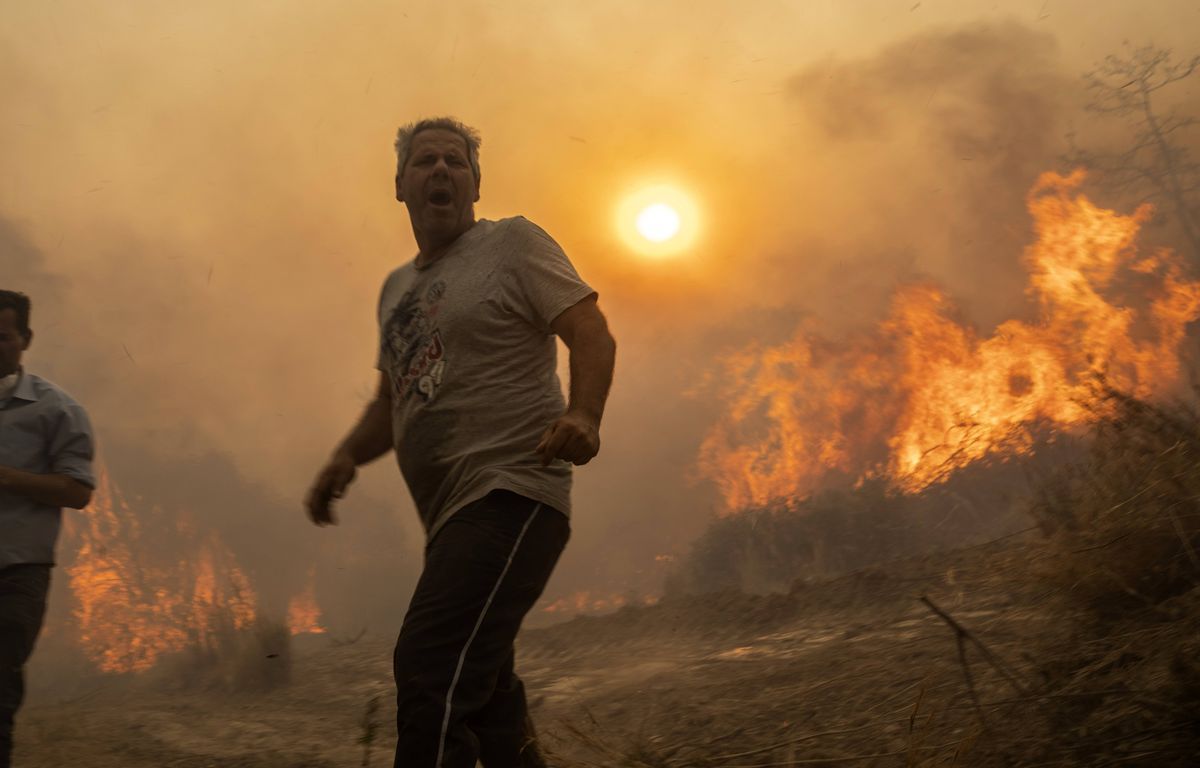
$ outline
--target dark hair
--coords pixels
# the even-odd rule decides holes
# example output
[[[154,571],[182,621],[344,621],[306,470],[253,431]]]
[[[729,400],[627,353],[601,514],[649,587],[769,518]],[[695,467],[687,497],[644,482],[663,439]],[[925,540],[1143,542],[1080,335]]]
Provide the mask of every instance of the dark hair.
[[[31,300],[27,295],[14,291],[0,289],[0,311],[11,309],[15,311],[18,331],[27,339],[32,335],[29,324],[31,308]]]

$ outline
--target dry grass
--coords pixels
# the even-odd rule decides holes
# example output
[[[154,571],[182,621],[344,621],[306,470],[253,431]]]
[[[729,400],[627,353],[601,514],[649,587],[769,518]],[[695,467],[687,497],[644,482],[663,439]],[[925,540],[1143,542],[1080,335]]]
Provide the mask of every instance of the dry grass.
[[[1196,554],[1200,541],[1200,414],[1185,404],[1157,405],[1111,389],[1100,383],[1097,411],[1101,413],[1085,460],[1067,468],[1045,484],[1030,511],[1046,535],[1044,557],[1032,575],[1051,587],[1065,625],[1065,635],[1038,648],[1047,689],[1057,697],[1035,723],[1047,726],[1046,739],[1055,739],[1058,750],[1080,765],[1189,765],[1200,752],[1200,679],[1200,561]]]
[[[741,644],[764,649],[781,632],[793,634],[777,656],[714,667],[711,654],[697,656],[695,679],[681,679],[679,672],[631,683],[551,729],[563,768],[767,768],[771,766],[1191,766],[1200,754],[1200,450],[1200,416],[1185,406],[1161,406],[1103,389],[1096,427],[1072,462],[1044,471],[1027,510],[1036,526],[1023,534],[941,555],[912,557],[821,583],[800,582],[786,595],[755,595],[726,591],[695,597],[676,595],[657,607],[554,630],[559,647],[631,636],[708,643],[710,650]],[[761,557],[781,569],[837,560],[798,535],[837,509],[810,506],[801,517],[784,508],[756,513],[750,521],[720,520],[693,553],[691,583],[727,583],[741,560]],[[842,495],[851,503],[841,527],[819,529],[827,544],[864,535],[896,499]],[[857,542],[857,552],[884,560],[889,551],[880,537]],[[815,633],[824,626],[831,638],[805,655],[805,632]]]
[[[519,662],[540,730],[558,768],[768,768],[787,766],[993,767],[1076,766],[1192,766],[1200,745],[1200,593],[1191,553],[1195,551],[1200,421],[1187,408],[1154,406],[1109,392],[1106,411],[1091,437],[1047,462],[1024,531],[952,550],[904,556],[904,546],[889,548],[886,527],[857,549],[893,559],[829,579],[803,578],[781,592],[758,594],[731,589],[703,594],[672,593],[655,606],[637,606],[522,633]],[[60,755],[87,754],[86,765],[238,765],[251,766],[376,764],[390,759],[390,729],[372,730],[391,716],[386,642],[322,646],[321,653],[298,653],[293,684],[260,694],[292,660],[279,635],[231,632],[198,647],[161,677],[190,695],[145,688],[105,689],[86,699],[27,711],[25,763],[43,766],[63,764]],[[981,489],[954,477],[939,498],[967,515],[986,511],[985,501],[1003,491],[994,475],[980,472]],[[840,495],[859,522],[846,521],[842,540],[869,535],[877,517],[867,496]],[[759,525],[773,541],[757,550],[781,564],[791,557],[787,518]],[[800,547],[796,562],[854,569],[854,556]],[[922,513],[913,517],[937,526],[942,518]],[[362,705],[380,695],[378,713]]]

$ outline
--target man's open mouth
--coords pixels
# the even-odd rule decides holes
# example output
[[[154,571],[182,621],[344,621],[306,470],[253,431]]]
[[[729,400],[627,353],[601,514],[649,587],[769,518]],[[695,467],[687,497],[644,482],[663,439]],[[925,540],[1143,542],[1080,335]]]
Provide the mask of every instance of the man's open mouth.
[[[434,190],[429,195],[429,202],[435,205],[446,205],[452,202],[453,198],[452,193],[448,190]]]

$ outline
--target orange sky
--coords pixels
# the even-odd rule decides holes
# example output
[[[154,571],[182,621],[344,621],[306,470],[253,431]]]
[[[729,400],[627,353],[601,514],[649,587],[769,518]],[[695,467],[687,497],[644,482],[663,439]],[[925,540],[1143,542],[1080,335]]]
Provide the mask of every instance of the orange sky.
[[[482,217],[524,214],[554,234],[600,293],[622,347],[600,460],[577,475],[575,540],[557,578],[562,585],[654,583],[654,553],[681,552],[717,504],[711,485],[694,482],[697,449],[717,406],[694,393],[718,353],[752,338],[779,338],[807,315],[836,332],[874,323],[898,281],[921,275],[938,281],[985,327],[1021,310],[1023,278],[1017,259],[1030,231],[1022,197],[1037,173],[1054,165],[1068,130],[1087,128],[1080,111],[1079,73],[1127,39],[1190,52],[1199,46],[1200,8],[1189,2],[911,0],[711,2],[422,2],[5,2],[0,17],[0,91],[7,117],[0,124],[0,283],[34,294],[36,340],[27,365],[58,379],[89,405],[102,434],[148,444],[181,430],[194,437],[161,447],[167,457],[212,446],[295,513],[275,523],[312,548],[349,533],[305,531],[298,504],[313,471],[358,413],[374,381],[374,304],[382,276],[415,251],[404,210],[390,197],[395,125],[423,114],[453,113],[484,133]],[[706,237],[681,259],[651,263],[629,254],[611,228],[612,209],[637,182],[670,177],[697,197],[704,211]],[[363,478],[360,499],[393,499],[411,558],[418,551],[415,517],[389,461]],[[1196,82],[1183,97],[1197,103]]]

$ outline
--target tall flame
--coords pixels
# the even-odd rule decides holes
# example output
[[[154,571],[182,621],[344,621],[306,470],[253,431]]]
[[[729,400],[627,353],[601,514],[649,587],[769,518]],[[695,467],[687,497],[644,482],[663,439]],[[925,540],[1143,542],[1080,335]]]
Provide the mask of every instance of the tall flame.
[[[875,331],[835,345],[821,339],[811,327],[801,327],[790,340],[777,346],[754,345],[725,359],[720,390],[731,406],[702,443],[699,469],[718,484],[728,512],[780,499],[805,496],[832,475],[851,479],[884,475],[901,490],[916,491],[942,479],[949,473],[996,451],[1028,451],[1034,422],[1065,429],[1087,421],[1091,381],[1100,373],[1114,386],[1144,397],[1169,392],[1181,378],[1180,345],[1188,323],[1200,317],[1200,283],[1183,277],[1179,260],[1167,250],[1140,257],[1134,243],[1151,210],[1147,205],[1127,216],[1099,207],[1075,191],[1085,177],[1081,170],[1069,175],[1043,174],[1026,199],[1037,237],[1023,255],[1029,278],[1026,292],[1038,311],[1035,321],[1008,320],[985,339],[956,318],[955,307],[936,285],[909,285],[896,292],[888,315]]]

